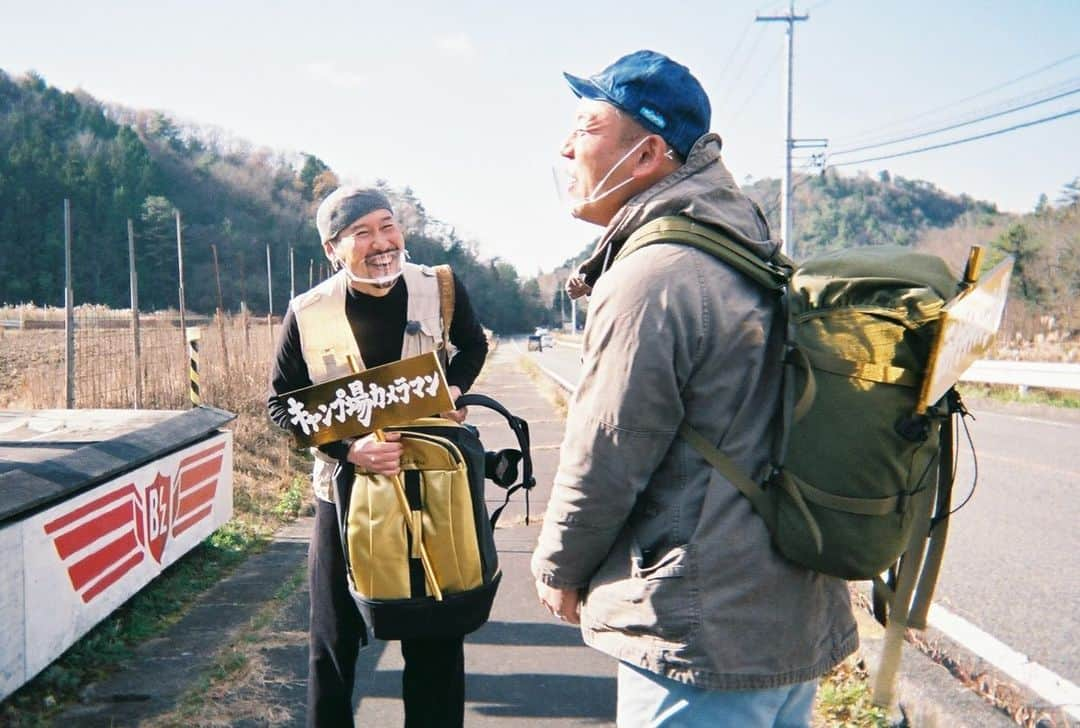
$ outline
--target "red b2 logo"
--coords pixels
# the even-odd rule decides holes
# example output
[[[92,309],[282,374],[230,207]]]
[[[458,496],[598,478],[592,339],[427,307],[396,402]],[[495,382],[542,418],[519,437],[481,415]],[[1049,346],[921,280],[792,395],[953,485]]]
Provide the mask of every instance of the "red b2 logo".
[[[152,557],[160,564],[171,525],[171,506],[170,479],[159,472],[153,482],[145,491],[145,509],[147,544]]]

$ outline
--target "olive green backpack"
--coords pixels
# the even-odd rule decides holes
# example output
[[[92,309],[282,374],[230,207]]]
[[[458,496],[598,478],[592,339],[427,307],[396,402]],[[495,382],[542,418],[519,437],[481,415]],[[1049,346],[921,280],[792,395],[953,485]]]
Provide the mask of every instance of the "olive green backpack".
[[[899,632],[893,640],[897,659],[903,627],[923,628],[943,553],[952,487],[953,414],[964,412],[954,390],[921,414],[915,413],[922,381],[944,304],[960,291],[960,281],[940,258],[899,247],[862,247],[821,255],[796,268],[779,252],[766,261],[733,240],[734,231],[720,231],[680,216],[658,218],[637,230],[618,253],[621,258],[651,243],[683,243],[707,252],[772,291],[788,322],[781,406],[770,468],[756,477],[744,473],[712,443],[684,422],[678,433],[747,498],[766,523],[775,546],[787,559],[813,570],[849,580],[874,580],[874,611],[882,623]],[[874,696],[891,702],[891,675],[884,695]]]

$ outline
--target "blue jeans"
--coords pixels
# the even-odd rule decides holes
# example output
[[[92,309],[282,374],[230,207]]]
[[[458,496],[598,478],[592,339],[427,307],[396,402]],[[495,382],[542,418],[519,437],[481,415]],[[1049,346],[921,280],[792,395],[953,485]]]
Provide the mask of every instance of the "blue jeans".
[[[810,727],[811,712],[817,685],[817,680],[772,689],[728,691],[704,689],[684,684],[630,665],[620,662],[618,672],[617,727],[622,728],[804,728]]]

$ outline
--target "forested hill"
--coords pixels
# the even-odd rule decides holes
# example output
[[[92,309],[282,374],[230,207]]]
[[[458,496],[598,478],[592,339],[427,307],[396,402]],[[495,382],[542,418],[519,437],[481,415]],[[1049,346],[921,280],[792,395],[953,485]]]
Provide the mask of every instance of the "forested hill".
[[[1054,330],[1068,332],[1080,330],[1080,312],[1075,302],[1080,294],[1080,178],[1062,184],[1052,200],[1044,193],[1031,212],[1024,214],[1001,213],[993,204],[945,192],[926,181],[910,180],[881,171],[876,178],[866,175],[844,176],[832,171],[822,174],[795,178],[793,256],[799,261],[824,251],[867,245],[895,244],[915,247],[941,256],[960,270],[971,246],[980,245],[988,251],[984,271],[1008,254],[1015,258],[1007,329],[1027,338]],[[743,188],[762,205],[776,234],[780,230],[779,209],[780,182],[773,180],[762,180]]]
[[[1007,328],[1028,338],[1054,328],[1061,331],[1080,331],[1080,221],[1080,177],[1064,184],[1049,197],[1045,193],[1031,212],[1024,214],[1001,213],[993,204],[962,195],[949,194],[927,181],[906,179],[883,170],[875,177],[863,174],[849,177],[830,170],[824,174],[797,175],[794,180],[794,258],[799,261],[825,251],[868,245],[894,244],[915,247],[941,256],[960,269],[972,244],[983,246],[988,252],[986,269],[1008,254],[1016,259]],[[744,184],[742,189],[758,203],[765,212],[775,236],[780,234],[780,180],[763,179]],[[539,279],[545,298],[557,302],[556,293],[569,273],[592,250],[592,243],[554,272]]]
[[[950,195],[928,181],[906,179],[883,171],[875,179],[867,175],[848,176],[830,170],[823,174],[796,176],[793,181],[794,257],[802,259],[824,251],[859,246],[888,244],[913,245],[925,231],[934,228],[947,228],[963,218],[989,220],[999,214],[994,204],[975,200],[966,195]],[[744,191],[758,202],[766,214],[775,236],[780,234],[780,180],[762,179],[744,187]]]
[[[0,71],[0,305],[30,302],[60,306],[63,300],[64,268],[63,199],[70,198],[72,211],[74,290],[76,303],[99,303],[117,307],[129,306],[127,219],[134,222],[141,311],[178,307],[176,210],[181,211],[186,307],[194,311],[211,313],[218,304],[211,246],[216,246],[220,265],[225,309],[236,312],[243,300],[254,312],[267,312],[266,246],[270,246],[274,313],[283,313],[290,289],[288,248],[293,247],[297,291],[307,288],[310,270],[317,280],[324,259],[313,223],[314,207],[338,180],[324,162],[307,154],[285,156],[205,127],[182,124],[161,113],[109,106],[82,92],[67,93],[50,86],[38,75],[14,77]],[[522,281],[512,265],[478,260],[471,247],[430,217],[409,189],[395,190],[385,186],[405,227],[413,261],[431,264],[449,262],[465,283],[484,324],[498,332],[525,331],[547,316],[535,281]]]
[[[797,243],[791,257],[801,260],[823,251],[857,246],[890,244],[913,245],[929,230],[948,228],[962,220],[988,222],[997,220],[999,216],[993,204],[974,200],[967,196],[953,196],[924,181],[910,180],[884,172],[876,179],[865,176],[841,176],[833,171],[822,175],[797,176],[794,181],[794,238]],[[775,237],[780,237],[780,180],[764,178],[741,186],[743,191],[756,201],[765,213]],[[583,260],[592,248],[592,244],[562,265],[560,277]]]

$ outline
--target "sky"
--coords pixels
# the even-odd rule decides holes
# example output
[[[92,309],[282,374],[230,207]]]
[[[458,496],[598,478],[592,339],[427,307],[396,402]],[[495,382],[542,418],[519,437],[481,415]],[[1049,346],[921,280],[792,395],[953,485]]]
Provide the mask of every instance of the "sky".
[[[62,90],[82,89],[103,101],[167,112],[185,121],[219,127],[258,146],[317,155],[348,182],[388,181],[393,187],[411,187],[430,214],[476,244],[481,257],[508,260],[525,276],[552,269],[587,246],[602,230],[570,218],[555,192],[552,171],[577,105],[561,74],[592,75],[625,54],[644,47],[659,51],[690,67],[713,101],[712,130],[723,136],[725,161],[738,181],[780,176],[784,158],[784,24],[755,22],[755,16],[786,13],[785,2],[694,0],[512,3],[470,0],[410,2],[244,0],[68,3],[45,0],[0,0],[0,68],[12,75],[34,70]],[[963,121],[1080,88],[1080,4],[1077,0],[888,2],[865,0],[807,0],[794,6],[810,19],[794,25],[794,138],[828,138],[830,163],[848,162],[994,131],[1080,108],[1080,93],[937,135],[859,153],[842,151]],[[1080,175],[1079,114],[984,139],[895,159],[836,167],[845,174],[890,172],[995,203],[1005,211],[1030,211],[1042,192],[1053,201],[1064,184]],[[800,149],[796,169],[808,163]]]

